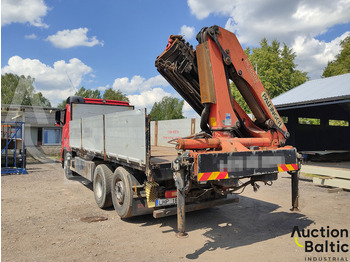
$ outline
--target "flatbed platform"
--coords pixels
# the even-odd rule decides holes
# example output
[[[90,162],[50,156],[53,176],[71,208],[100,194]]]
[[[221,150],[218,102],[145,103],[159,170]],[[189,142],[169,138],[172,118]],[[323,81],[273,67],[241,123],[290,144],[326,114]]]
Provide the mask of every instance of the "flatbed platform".
[[[175,148],[175,146],[173,147],[152,146],[151,146],[151,163],[154,164],[170,164],[177,156],[177,151]]]

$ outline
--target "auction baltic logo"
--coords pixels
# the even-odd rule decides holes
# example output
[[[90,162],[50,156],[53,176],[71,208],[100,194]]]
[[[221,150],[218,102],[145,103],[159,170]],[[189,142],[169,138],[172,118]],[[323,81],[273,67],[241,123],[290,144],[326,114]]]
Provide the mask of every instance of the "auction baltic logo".
[[[328,226],[317,229],[302,229],[300,230],[298,226],[294,226],[291,236],[295,241],[296,245],[304,249],[305,253],[310,253],[315,252],[316,254],[322,256],[306,256],[304,261],[350,261],[347,256],[349,251],[349,244],[344,242],[348,240],[349,233],[347,229],[332,229]],[[333,256],[329,256],[330,253]]]

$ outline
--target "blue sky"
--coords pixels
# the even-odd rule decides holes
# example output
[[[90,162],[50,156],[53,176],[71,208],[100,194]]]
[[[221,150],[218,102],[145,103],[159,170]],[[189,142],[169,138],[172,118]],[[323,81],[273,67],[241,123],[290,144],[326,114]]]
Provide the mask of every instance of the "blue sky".
[[[165,95],[179,96],[156,71],[154,64],[155,59],[164,49],[170,34],[183,34],[191,44],[196,45],[195,35],[202,27],[216,24],[236,33],[243,47],[250,46],[257,46],[262,37],[266,37],[271,41],[275,39],[284,42],[296,52],[298,68],[307,72],[312,79],[319,78],[328,61],[332,60],[339,51],[339,42],[350,34],[350,1],[336,1],[313,0],[308,1],[272,0],[202,0],[174,1],[167,0],[145,1],[118,1],[106,0],[102,1],[54,0],[49,1],[33,0],[2,0],[1,55],[1,65],[2,73],[10,73],[30,75],[36,79],[35,84],[36,89],[48,97],[54,106],[70,95],[74,94],[74,88],[84,87],[103,91],[109,87],[122,90],[137,107],[151,108],[154,102],[160,101]],[[186,116],[194,116],[187,104],[184,109]]]

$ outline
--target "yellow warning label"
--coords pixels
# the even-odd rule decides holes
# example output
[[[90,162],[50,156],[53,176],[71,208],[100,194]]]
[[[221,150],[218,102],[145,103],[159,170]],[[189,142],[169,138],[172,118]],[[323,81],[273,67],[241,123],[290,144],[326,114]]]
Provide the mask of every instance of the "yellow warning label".
[[[210,125],[213,126],[217,126],[216,118],[215,117],[211,117],[210,120]]]

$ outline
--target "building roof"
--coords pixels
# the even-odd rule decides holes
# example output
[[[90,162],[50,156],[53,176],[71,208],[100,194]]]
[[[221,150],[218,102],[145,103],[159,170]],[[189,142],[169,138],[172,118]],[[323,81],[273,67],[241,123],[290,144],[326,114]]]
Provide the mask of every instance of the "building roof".
[[[331,77],[308,81],[303,84],[292,89],[272,99],[273,104],[278,108],[295,105],[308,104],[321,103],[341,100],[350,99],[350,73]]]
[[[33,106],[29,105],[25,105],[7,104],[1,104],[1,109],[2,111],[19,110],[53,110],[59,110],[59,108],[51,107]]]
[[[11,122],[15,121],[19,121],[24,122],[26,126],[41,127],[55,127],[55,112],[58,108],[50,108],[37,106],[17,105],[7,105],[1,104],[1,121]]]

